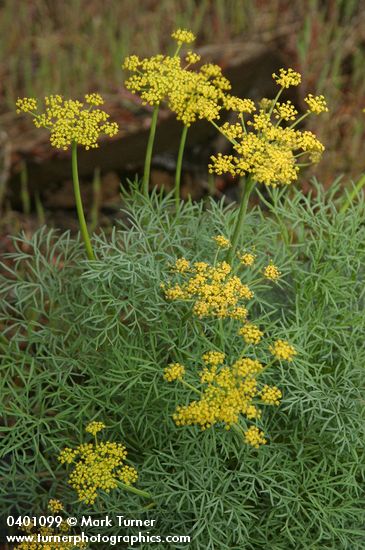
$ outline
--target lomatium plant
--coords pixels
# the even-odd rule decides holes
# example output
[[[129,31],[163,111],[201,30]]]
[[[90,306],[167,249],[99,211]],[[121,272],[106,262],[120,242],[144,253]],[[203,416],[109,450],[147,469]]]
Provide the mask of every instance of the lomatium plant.
[[[316,193],[307,196],[294,187],[289,194],[284,189],[297,181],[300,169],[319,161],[325,147],[304,125],[307,117],[327,112],[325,97],[311,94],[304,98],[304,113],[284,97],[287,88],[300,85],[301,75],[289,67],[272,75],[278,87],[275,99],[236,98],[219,66],[202,62],[197,52],[183,49],[196,39],[190,31],[178,28],[171,36],[177,45],[172,55],[157,55],[143,59],[133,55],[125,59],[126,86],[153,109],[141,191],[137,181],[124,194],[128,225],[119,224],[110,235],[101,233],[91,246],[82,206],[77,165],[77,146],[94,149],[102,136],[113,137],[119,128],[100,107],[103,101],[99,94],[87,94],[82,102],[49,95],[41,106],[34,98],[18,99],[17,110],[32,115],[35,126],[49,130],[51,146],[72,152],[72,172],[81,232],[90,262],[79,262],[84,250],[78,239],[43,228],[30,237],[27,233],[17,239],[14,252],[0,270],[0,380],[3,453],[0,462],[0,503],[9,514],[43,516],[46,509],[61,517],[59,528],[28,525],[27,532],[48,535],[69,531],[64,518],[70,508],[73,517],[128,514],[131,518],[151,513],[163,538],[177,532],[189,536],[191,550],[258,550],[263,548],[360,549],[364,547],[363,389],[364,337],[363,286],[365,204],[361,196],[355,205],[349,197],[341,213],[337,208],[338,184],[327,193],[314,181]],[[213,155],[208,169],[215,174],[228,173],[245,185],[239,209],[226,208],[224,201],[180,202],[181,166],[188,128],[200,119],[209,121],[230,143],[232,153]],[[177,160],[175,195],[149,191],[150,167],[160,104],[170,109],[183,126]],[[49,544],[41,538],[39,542],[20,542],[18,550],[72,549],[72,542]],[[257,186],[265,186],[265,194],[257,193],[270,207],[270,214],[256,206],[245,219],[251,191]],[[105,535],[125,534],[125,525],[102,528]],[[84,421],[101,417],[110,419],[109,438],[103,437],[104,423],[98,420]],[[282,239],[284,229],[290,228],[293,239]],[[140,550],[149,550],[151,541],[141,541]],[[133,465],[129,460],[126,448],[133,450]],[[91,524],[88,534],[99,527]]]
[[[120,443],[109,441],[98,441],[97,434],[105,428],[105,423],[94,421],[87,425],[85,431],[93,435],[96,440],[92,443],[83,443],[74,449],[68,448],[63,449],[59,456],[59,461],[63,464],[73,465],[73,469],[68,479],[69,484],[77,493],[78,499],[86,504],[93,505],[100,491],[108,493],[118,487],[146,498],[151,498],[148,493],[133,487],[138,478],[137,470],[124,462],[127,456],[126,447]]]
[[[183,301],[192,305],[192,314],[200,319],[213,318],[221,322],[214,332],[222,331],[222,320],[235,320],[244,323],[238,330],[237,334],[242,340],[242,354],[234,360],[227,361],[225,353],[218,349],[209,350],[200,358],[203,366],[199,370],[199,387],[190,383],[187,378],[195,376],[196,372],[188,373],[185,365],[175,362],[166,367],[163,376],[168,382],[179,381],[188,389],[199,395],[199,399],[195,399],[187,405],[178,406],[173,417],[177,426],[197,424],[203,430],[221,424],[228,430],[232,428],[244,438],[245,442],[256,448],[266,443],[264,433],[257,425],[249,425],[250,422],[259,422],[261,417],[260,405],[279,405],[283,393],[276,386],[264,384],[259,380],[263,373],[277,361],[292,361],[297,352],[294,347],[285,340],[279,339],[270,342],[269,336],[258,326],[247,319],[248,311],[244,304],[254,296],[254,291],[235,274],[233,266],[226,262],[217,262],[220,250],[229,249],[231,245],[230,241],[221,234],[213,238],[218,248],[214,265],[204,262],[190,262],[185,258],[178,258],[172,268],[172,279],[161,285],[166,299],[176,302]],[[281,275],[277,267],[271,262],[261,270],[260,276],[253,284],[265,281],[278,281]],[[252,252],[244,251],[237,254],[239,262],[238,268],[252,268],[257,257]],[[178,276],[180,281],[173,281]]]
[[[118,123],[108,121],[109,115],[103,110],[99,108],[104,102],[102,97],[97,93],[85,94],[84,102],[70,99],[65,99],[59,95],[45,96],[43,110],[39,109],[38,101],[33,98],[26,98],[18,99],[16,103],[18,113],[29,113],[33,118],[34,125],[38,128],[46,128],[50,133],[50,142],[52,147],[67,151],[71,146],[72,162],[72,173],[76,205],[81,233],[84,241],[88,258],[93,261],[95,258],[85,218],[83,207],[78,173],[77,152],[77,145],[83,146],[87,150],[98,147],[98,141],[102,135],[112,137],[118,133]]]

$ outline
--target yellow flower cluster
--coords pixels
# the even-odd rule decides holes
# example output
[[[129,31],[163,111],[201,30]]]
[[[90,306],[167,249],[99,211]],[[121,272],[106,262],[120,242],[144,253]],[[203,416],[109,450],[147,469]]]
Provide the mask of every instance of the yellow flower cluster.
[[[164,376],[163,374],[164,379],[168,381],[168,382],[172,382],[176,380],[181,380],[183,377],[185,373],[185,367],[182,365],[178,363],[172,363],[169,365],[164,370]]]
[[[274,357],[280,360],[286,360],[290,362],[297,353],[294,347],[284,340],[278,339],[274,343],[269,349]]]
[[[225,354],[221,352],[217,351],[209,351],[204,354],[203,353],[202,359],[204,363],[213,366],[217,366],[224,363],[225,358]]]
[[[271,261],[263,270],[264,277],[268,279],[273,281],[277,281],[280,277],[281,273],[277,267]]]
[[[62,502],[57,499],[50,499],[48,503],[48,508],[52,513],[56,513],[61,511],[63,510],[63,506]]]
[[[255,261],[256,256],[254,254],[244,252],[246,253],[238,253],[238,257],[240,261],[244,266],[248,266],[248,267],[253,265]]]
[[[255,181],[269,186],[287,185],[297,180],[301,164],[315,163],[320,160],[324,147],[314,134],[296,129],[296,125],[303,117],[296,119],[298,112],[290,101],[278,103],[279,96],[286,87],[299,85],[301,76],[291,69],[286,70],[281,69],[278,75],[273,75],[274,80],[282,87],[275,100],[264,100],[260,102],[258,111],[250,100],[242,100],[230,97],[225,99],[225,107],[238,111],[240,115],[239,122],[223,124],[220,128],[221,133],[232,143],[234,154],[226,155],[218,154],[212,157],[209,166],[210,173],[215,173],[219,175],[226,173],[241,177],[250,174]],[[323,112],[327,109],[323,96],[314,97],[310,95],[306,100],[309,106],[309,110],[307,114]],[[244,113],[254,113],[246,123],[244,119]],[[289,125],[281,126],[282,121],[293,122]]]
[[[287,121],[291,121],[295,120],[296,116],[298,115],[298,111],[295,108],[291,101],[286,101],[288,102],[282,103],[277,102],[274,109],[274,115],[276,119],[284,120]]]
[[[218,247],[223,248],[229,248],[231,247],[231,243],[230,240],[225,237],[221,235],[220,235],[213,237],[213,239],[216,243]]]
[[[239,335],[241,335],[246,343],[255,345],[259,343],[264,333],[254,324],[250,323],[246,323],[239,331]]]
[[[309,111],[315,114],[319,114],[323,112],[328,112],[328,109],[326,101],[324,95],[314,96],[310,94],[303,100],[308,104],[309,110]]]
[[[36,111],[38,107],[37,100],[34,98],[28,98],[24,97],[26,98],[19,98],[16,102],[17,111],[15,111],[19,114],[22,112],[26,113],[28,112],[32,112]]]
[[[203,387],[200,392],[200,398],[192,401],[187,405],[177,407],[173,416],[176,426],[197,425],[203,430],[222,423],[228,430],[239,422],[240,415],[244,415],[249,421],[261,418],[261,412],[257,405],[261,402],[266,405],[278,405],[281,395],[280,390],[274,386],[264,385],[261,390],[258,386],[257,375],[265,368],[259,361],[247,357],[243,357],[237,360],[230,366],[224,365],[219,368],[218,366],[223,364],[225,356],[222,352],[211,351],[204,354],[202,358],[204,364],[210,366],[204,366],[200,373],[200,382]],[[245,434],[245,440],[255,447],[266,442],[261,431],[259,437],[254,437],[255,431],[252,426]]]
[[[194,314],[201,318],[209,316],[221,318],[245,319],[247,315],[247,309],[240,304],[244,300],[248,300],[253,297],[253,293],[248,286],[242,283],[238,276],[231,275],[231,267],[228,263],[223,261],[214,266],[204,262],[195,262],[188,272],[182,274],[186,280],[181,283],[170,283],[160,285],[163,289],[166,298],[174,301],[179,300],[194,301],[193,310]]]
[[[135,468],[127,465],[124,465],[120,472],[120,480],[126,485],[131,485],[137,481],[138,479],[138,474]]]
[[[253,113],[256,109],[255,103],[251,100],[246,98],[240,98],[227,94],[224,99],[224,106],[226,110],[231,110],[235,112],[242,113]]]
[[[279,75],[274,74],[273,72],[272,76],[276,83],[283,88],[288,88],[291,86],[298,86],[301,82],[301,75],[297,72],[290,68],[288,69],[281,68],[279,71]]]
[[[264,433],[255,426],[251,426],[245,433],[245,441],[250,445],[255,448],[259,448],[261,444],[262,445],[266,444],[266,440],[264,436]]]
[[[149,58],[141,59],[134,55],[126,58],[123,64],[123,68],[133,73],[125,82],[126,89],[141,96],[143,104],[158,105],[162,102],[166,102],[170,110],[176,114],[176,118],[182,121],[185,126],[189,126],[198,119],[214,120],[219,118],[219,113],[223,106],[226,91],[230,89],[230,83],[222,74],[221,68],[217,65],[211,64],[205,64],[195,71],[190,70],[190,65],[194,65],[200,60],[200,56],[190,51],[185,58],[187,65],[183,67],[181,58],[177,55],[173,56],[157,55]],[[171,35],[180,45],[194,40],[194,35],[188,31],[180,29]]]
[[[17,108],[17,112],[30,112],[33,116],[33,122],[37,128],[47,128],[50,132],[50,141],[52,146],[60,149],[67,150],[74,141],[88,149],[98,147],[98,140],[102,134],[111,137],[117,134],[118,130],[118,124],[108,121],[109,115],[104,111],[95,107],[103,103],[102,97],[98,94],[85,94],[85,103],[75,100],[70,99],[66,100],[60,95],[45,96],[45,111],[39,114],[37,102],[34,98],[28,98],[18,99],[16,103]]]
[[[261,392],[261,398],[262,402],[268,405],[276,405],[276,406],[280,405],[280,400],[282,397],[282,393],[276,386],[272,386],[264,385]]]
[[[101,431],[105,428],[105,424],[102,422],[92,421],[94,422],[91,422],[86,426],[85,431],[92,434],[92,435],[96,436],[97,433]]]
[[[125,446],[119,443],[107,441],[108,442],[83,443],[74,449],[66,448],[59,454],[59,461],[63,464],[74,464],[73,469],[68,479],[69,484],[77,492],[79,500],[91,505],[94,504],[100,490],[108,493],[117,487],[119,481],[129,485],[137,480],[137,472],[134,468],[123,464],[127,454]],[[91,429],[90,433],[95,433],[95,424],[102,424],[94,422],[88,425]]]
[[[189,64],[187,65],[194,64],[195,64],[199,62],[201,58],[201,56],[194,52],[190,51],[186,54],[185,59],[185,61]]]
[[[194,42],[196,37],[195,36],[191,31],[184,29],[176,29],[171,35],[172,38],[178,42],[178,44],[182,44],[184,43],[188,44]]]
[[[179,273],[183,273],[189,270],[190,268],[190,262],[184,258],[181,258],[177,259],[174,266],[174,270]]]

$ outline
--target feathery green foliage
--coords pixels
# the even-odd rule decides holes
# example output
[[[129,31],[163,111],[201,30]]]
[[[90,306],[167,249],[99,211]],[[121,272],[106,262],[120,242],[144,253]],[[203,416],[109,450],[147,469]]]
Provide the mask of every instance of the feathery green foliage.
[[[126,199],[126,223],[114,229],[111,237],[94,237],[95,261],[86,261],[80,241],[43,228],[30,239],[23,234],[0,282],[1,321],[5,327],[1,340],[2,450],[0,504],[3,511],[43,513],[50,497],[60,498],[72,515],[104,513],[156,518],[158,534],[191,534],[190,548],[256,550],[269,547],[275,549],[360,549],[364,547],[364,399],[363,371],[365,356],[363,337],[365,330],[363,277],[365,261],[364,200],[359,201],[342,214],[335,207],[335,186],[329,195],[316,183],[314,196],[305,197],[296,190],[285,196],[276,189],[265,199],[270,209],[274,204],[276,218],[256,208],[245,217],[244,246],[275,262],[284,274],[280,285],[259,290],[252,311],[279,338],[286,335],[299,352],[294,363],[273,368],[265,373],[265,382],[278,384],[284,394],[282,406],[262,416],[270,443],[258,450],[241,443],[234,432],[213,428],[201,433],[196,427],[176,427],[171,417],[178,403],[189,401],[186,388],[162,380],[163,369],[170,361],[196,361],[206,349],[207,334],[201,332],[199,321],[187,315],[188,307],[166,302],[160,288],[170,264],[183,255],[192,261],[211,261],[215,250],[212,235],[230,234],[238,212],[212,200],[205,206],[188,202],[173,216],[174,200],[154,192],[149,200],[136,190]],[[154,507],[148,512],[138,497],[118,490],[101,496],[93,509],[77,502],[66,481],[66,469],[56,461],[60,449],[83,442],[85,423],[95,419],[106,423],[108,438],[126,443],[130,461],[139,471],[138,487],[153,494]],[[240,353],[236,324],[227,322],[220,336],[222,348],[233,355]]]

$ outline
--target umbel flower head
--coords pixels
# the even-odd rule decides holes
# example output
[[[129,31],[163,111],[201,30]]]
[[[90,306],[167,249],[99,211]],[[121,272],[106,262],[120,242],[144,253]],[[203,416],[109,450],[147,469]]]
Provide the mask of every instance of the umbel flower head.
[[[164,101],[171,111],[175,113],[177,119],[182,121],[188,127],[198,119],[214,120],[219,118],[219,113],[222,108],[226,91],[230,89],[230,83],[222,74],[221,68],[217,65],[211,64],[203,64],[199,70],[191,70],[192,65],[200,61],[200,56],[193,52],[189,51],[183,60],[178,54],[183,43],[190,43],[196,38],[190,31],[179,29],[170,35],[177,41],[178,49],[174,56],[158,54],[149,58],[142,59],[134,55],[126,58],[122,67],[132,73],[125,82],[126,89],[140,96],[144,104],[157,105]]]
[[[275,386],[264,385],[260,388],[258,377],[265,367],[258,360],[247,357],[241,357],[230,365],[224,364],[225,356],[222,352],[211,351],[204,354],[202,358],[204,366],[200,371],[200,394],[200,398],[192,401],[188,405],[178,406],[173,416],[174,421],[178,426],[197,425],[204,430],[220,423],[228,430],[233,426],[238,424],[241,414],[248,421],[259,420],[261,416],[260,404],[279,406],[282,395],[280,390]],[[246,442],[255,447],[266,443],[263,432],[259,431],[257,427],[251,426],[244,434]],[[184,373],[174,379],[184,382],[183,377],[185,373],[185,368],[181,366]]]
[[[218,174],[228,173],[240,177],[250,175],[254,181],[270,186],[287,185],[297,180],[300,167],[319,162],[324,149],[323,145],[311,131],[301,131],[296,128],[297,124],[311,113],[317,114],[328,111],[327,105],[324,97],[308,95],[305,99],[308,106],[307,112],[298,118],[298,112],[290,101],[284,102],[279,102],[280,95],[287,87],[300,85],[301,75],[291,69],[280,69],[279,75],[273,74],[274,81],[281,87],[274,100],[263,99],[257,108],[251,100],[230,97],[226,97],[225,108],[238,112],[238,123],[225,123],[220,128],[221,133],[232,143],[234,153],[230,155],[223,155],[219,153],[211,157],[210,172]]]
[[[103,110],[97,107],[103,104],[103,98],[98,94],[95,93],[91,94],[86,94],[84,102],[70,99],[65,99],[59,95],[54,95],[46,96],[44,100],[44,107],[42,111],[38,111],[38,103],[36,99],[32,98],[28,98],[18,99],[16,103],[18,113],[22,112],[29,113],[33,116],[33,122],[37,128],[47,128],[50,132],[50,141],[52,146],[59,149],[67,150],[71,145],[74,142],[85,147],[86,150],[98,147],[98,139],[103,135],[111,137],[117,134],[118,130],[117,123],[108,121],[109,115]]]
[[[178,259],[173,269],[174,272],[181,276],[182,282],[175,283],[171,280],[166,284],[161,285],[167,299],[173,301],[193,301],[193,312],[200,318],[206,317],[227,318],[244,320],[247,315],[247,310],[243,304],[253,297],[253,292],[247,285],[243,283],[238,276],[231,274],[232,268],[226,261],[220,262],[213,266],[205,262],[195,262],[187,268],[184,259]],[[218,247],[222,244],[219,240]]]
[[[63,464],[73,464],[73,469],[69,477],[68,481],[71,486],[77,492],[79,500],[91,505],[95,502],[99,491],[109,492],[117,487],[119,480],[128,486],[137,481],[138,475],[136,470],[132,467],[124,464],[127,453],[125,446],[119,443],[107,441],[102,443],[97,441],[94,443],[85,443],[80,445],[74,449],[66,448],[59,454],[59,461]],[[102,429],[102,423],[92,422],[86,427],[86,431],[94,435]]]

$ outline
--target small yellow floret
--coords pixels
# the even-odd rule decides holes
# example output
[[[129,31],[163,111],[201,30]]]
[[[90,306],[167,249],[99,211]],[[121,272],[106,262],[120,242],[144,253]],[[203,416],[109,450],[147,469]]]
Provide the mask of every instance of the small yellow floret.
[[[201,58],[202,57],[198,54],[190,51],[186,54],[185,59],[188,64],[195,64],[199,62]]]
[[[276,103],[274,110],[274,114],[276,119],[281,119],[287,121],[293,121],[298,113],[291,101],[290,100],[285,103]]]
[[[85,431],[92,434],[92,435],[96,436],[97,433],[101,431],[106,427],[104,423],[103,422],[93,421],[86,426]]]
[[[101,95],[97,93],[92,93],[90,94],[86,94],[85,97],[85,102],[91,105],[98,106],[103,105],[104,103],[104,101]]]
[[[254,262],[256,257],[254,254],[250,253],[238,253],[238,257],[241,263],[246,266],[250,266],[253,265]]]
[[[275,386],[270,386],[265,384],[262,389],[261,392],[261,398],[262,402],[268,405],[273,405],[277,406],[280,405],[280,400],[282,397],[282,392]]]
[[[271,262],[264,268],[263,272],[264,276],[264,277],[271,280],[276,281],[280,278],[281,274],[281,273],[277,267]]]
[[[32,112],[37,110],[37,100],[34,98],[18,98],[17,102],[16,100],[17,113],[24,112],[24,113],[28,112]]]
[[[190,31],[185,29],[176,29],[171,35],[172,38],[178,42],[178,44],[182,44],[184,43],[188,44],[194,42],[196,38],[194,34]]]
[[[218,247],[223,248],[229,248],[231,247],[231,243],[230,240],[225,237],[221,235],[220,235],[213,237],[213,239],[216,243]]]
[[[234,97],[236,96],[227,95],[224,100],[224,105],[225,109],[234,111],[240,113],[253,113],[256,109],[254,102],[250,99],[242,98]]]
[[[57,499],[50,499],[48,503],[48,508],[52,513],[56,513],[62,511],[64,507],[61,501]]]
[[[190,269],[190,262],[184,258],[178,258],[175,263],[174,268],[176,272],[183,273]]]
[[[255,345],[259,343],[263,335],[263,333],[256,325],[249,323],[248,323],[242,327],[239,331],[238,333],[242,336],[246,343],[251,344],[255,344]]]
[[[308,110],[313,113],[315,114],[319,114],[323,112],[328,112],[329,109],[328,109],[326,101],[324,95],[314,96],[310,93],[304,100],[308,105]]]
[[[223,363],[225,359],[225,354],[221,352],[215,351],[210,351],[203,354],[202,359],[204,363],[212,366],[216,366],[222,364],[224,364]]]
[[[134,55],[132,55],[125,58],[122,65],[122,68],[129,71],[136,71],[140,65],[141,61],[138,56]]]
[[[285,340],[277,339],[273,345],[269,347],[269,350],[277,359],[282,360],[292,361],[294,356],[297,355],[296,349]]]
[[[282,68],[279,71],[279,75],[274,74],[273,72],[272,76],[276,83],[280,85],[283,88],[288,88],[291,86],[298,86],[301,82],[301,77],[300,73],[296,72],[290,68],[286,69]]]
[[[127,485],[130,485],[134,483],[138,480],[138,475],[137,470],[133,467],[128,465],[124,465],[120,472],[120,477],[121,481]]]
[[[170,363],[169,366],[164,369],[164,373],[163,376],[166,381],[171,382],[182,379],[185,373],[185,367],[182,365],[178,363]]]
[[[246,443],[247,443],[255,448],[259,448],[260,446],[261,445],[266,444],[266,440],[263,432],[259,430],[256,426],[251,426],[245,433],[245,439]]]

